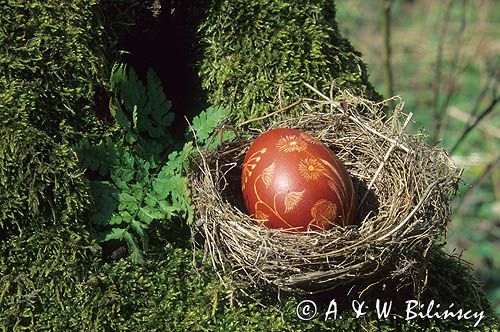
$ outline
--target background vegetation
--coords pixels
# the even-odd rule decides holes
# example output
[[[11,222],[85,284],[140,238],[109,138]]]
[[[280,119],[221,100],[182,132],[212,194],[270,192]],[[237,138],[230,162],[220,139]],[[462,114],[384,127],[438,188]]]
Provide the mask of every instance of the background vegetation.
[[[472,263],[477,274],[485,285],[486,292],[500,315],[500,209],[500,45],[500,3],[496,1],[433,1],[423,0],[407,1],[403,0],[383,1],[337,0],[337,19],[341,30],[363,54],[371,76],[371,81],[378,90],[386,95],[391,90],[402,97],[406,104],[406,110],[415,114],[414,132],[424,130],[430,144],[438,142],[449,150],[457,166],[464,168],[464,182],[454,203],[453,214],[445,247],[448,252],[460,253],[464,259]],[[384,9],[390,5],[392,87],[388,86],[385,46],[384,24],[385,20]]]

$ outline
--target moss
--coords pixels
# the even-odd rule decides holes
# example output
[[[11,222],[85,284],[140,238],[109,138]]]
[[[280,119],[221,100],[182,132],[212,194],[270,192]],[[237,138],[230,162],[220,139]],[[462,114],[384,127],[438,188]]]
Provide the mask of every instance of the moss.
[[[14,235],[5,240],[0,242],[0,327],[8,331],[16,331],[24,328],[34,331],[50,330],[50,326],[56,326],[61,322],[51,321],[46,315],[50,312],[63,312],[68,310],[69,301],[81,288],[81,283],[88,279],[92,266],[96,266],[100,249],[90,238],[85,228],[77,224],[40,227],[40,223],[34,222],[25,227],[20,235]],[[82,315],[89,314],[82,306]]]
[[[296,306],[301,299],[282,294],[282,302],[278,301],[275,294],[261,291],[239,303],[235,301],[230,305],[231,294],[224,291],[216,277],[209,268],[198,270],[199,274],[193,270],[192,261],[193,255],[190,249],[175,248],[170,245],[157,246],[142,266],[134,265],[127,258],[111,263],[104,263],[98,259],[99,249],[90,239],[85,229],[77,225],[52,227],[45,229],[33,228],[0,244],[0,325],[9,330],[19,329],[61,331],[83,330],[102,331],[119,331],[123,330],[144,331],[321,331],[394,331],[474,331],[471,321],[414,320],[405,322],[401,320],[378,320],[373,312],[357,319],[350,308],[345,306],[339,308],[342,319],[324,321],[324,315],[309,321],[300,321],[295,315]],[[481,330],[487,331],[486,327],[495,328],[498,324],[489,310],[488,319],[482,322]],[[443,256],[437,262],[459,269],[464,267]],[[467,308],[470,304],[467,299],[454,296],[456,306]],[[324,312],[328,306],[317,301],[319,310]],[[462,273],[460,279],[467,283],[469,273]],[[446,278],[448,272],[441,270],[437,278]],[[326,298],[339,295],[327,294]],[[448,293],[439,293],[443,298]],[[442,284],[435,289],[442,289]]]
[[[285,105],[296,100],[300,96],[311,96],[311,92],[302,83],[308,82],[323,91],[329,91],[332,80],[335,84],[335,91],[347,89],[358,95],[363,95],[371,99],[380,98],[368,81],[368,75],[360,54],[340,35],[335,20],[335,8],[333,2],[324,0],[306,1],[283,0],[275,1],[259,1],[237,0],[235,1],[213,1],[207,10],[207,17],[200,27],[200,37],[202,44],[202,56],[200,66],[200,75],[203,87],[207,92],[209,102],[226,106],[233,110],[235,118],[239,120],[257,117],[276,109],[278,100]]]
[[[25,225],[40,221],[44,223],[72,223],[86,212],[91,203],[87,183],[79,167],[76,155],[66,143],[56,143],[45,133],[33,128],[19,124],[0,127],[0,227],[16,224],[22,229]]]
[[[104,66],[100,59],[103,45],[95,41],[103,39],[103,32],[92,15],[99,1],[35,1],[25,2],[2,0],[0,6],[2,10],[0,17],[1,30],[0,35],[1,44],[0,79],[0,99],[2,103],[1,123],[12,120],[28,123],[53,135],[68,134],[72,127],[81,132],[91,129],[97,124],[91,116],[92,101],[94,97],[94,86],[102,83]]]
[[[118,39],[127,33],[140,13],[149,5],[148,1],[139,2],[128,0],[113,1],[95,0],[34,1],[0,0],[0,27],[0,124],[15,121],[24,123],[46,132],[49,136],[74,141],[85,135],[103,135],[109,128],[94,115],[109,113],[105,94],[110,64],[117,54]]]
[[[451,256],[440,250],[436,250],[431,254],[431,259],[428,263],[428,286],[423,295],[423,301],[429,303],[432,299],[446,308],[452,304],[459,308],[469,309],[477,311],[483,310],[487,319],[482,322],[482,326],[496,326],[500,329],[498,318],[492,305],[484,293],[483,286],[476,277],[470,264],[462,260],[456,256]]]

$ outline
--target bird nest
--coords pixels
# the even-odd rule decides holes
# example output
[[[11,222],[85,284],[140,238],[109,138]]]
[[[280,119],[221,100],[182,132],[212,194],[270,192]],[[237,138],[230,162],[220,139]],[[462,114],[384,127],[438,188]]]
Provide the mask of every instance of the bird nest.
[[[189,178],[195,212],[195,221],[192,227],[194,238],[205,247],[206,256],[223,282],[229,281],[239,286],[250,284],[254,286],[273,285],[279,289],[305,293],[313,293],[328,290],[346,284],[374,285],[389,279],[398,281],[398,285],[412,284],[421,290],[426,258],[431,247],[444,236],[450,213],[450,200],[456,192],[460,173],[444,150],[428,146],[421,137],[404,133],[412,115],[403,113],[403,103],[397,98],[376,103],[347,94],[334,99],[314,90],[321,100],[303,99],[283,109],[295,108],[294,116],[283,118],[282,113],[260,120],[258,128],[249,128],[249,122],[239,127],[240,137],[213,150],[202,150]],[[241,169],[244,157],[253,139],[263,132],[278,127],[294,128],[305,131],[328,146],[344,164],[352,180],[356,194],[357,220],[355,225],[334,228],[324,231],[298,234],[257,225],[245,211],[241,190]],[[386,116],[390,104],[396,104],[396,108]]]

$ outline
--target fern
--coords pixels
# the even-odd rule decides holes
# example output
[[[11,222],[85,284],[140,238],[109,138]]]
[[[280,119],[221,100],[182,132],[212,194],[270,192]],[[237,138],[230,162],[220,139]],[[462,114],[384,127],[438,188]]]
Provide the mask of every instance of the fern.
[[[115,119],[126,132],[126,141],[130,144],[136,144],[135,148],[138,154],[146,158],[152,157],[160,160],[167,147],[171,145],[173,141],[167,129],[171,125],[174,118],[174,114],[171,110],[171,102],[167,100],[161,86],[161,82],[156,75],[150,68],[147,73],[146,85],[141,81],[133,69],[128,69],[126,65],[122,64],[114,64],[110,79],[112,94],[110,102],[110,109],[111,113]]]
[[[115,148],[113,144],[109,142],[102,143],[98,145],[92,145],[88,140],[84,139],[75,146],[75,150],[78,151],[80,158],[80,166],[85,169],[89,169],[93,171],[98,171],[100,175],[104,177],[110,175],[110,169],[111,165],[109,160],[114,157],[110,154],[113,154]]]
[[[148,243],[147,230],[149,220],[140,217],[146,194],[145,190],[151,187],[153,179],[151,164],[132,153],[126,148],[120,145],[112,145],[108,142],[95,146],[90,146],[88,142],[83,141],[77,148],[83,166],[92,163],[107,171],[100,173],[106,175],[106,179],[99,181],[90,181],[90,185],[95,201],[94,210],[90,217],[96,231],[93,236],[102,243],[111,240],[124,240],[127,244],[133,260],[137,262],[142,262],[141,248],[146,250]],[[95,153],[101,149],[102,154]]]
[[[101,243],[116,240],[126,242],[132,261],[139,263],[143,262],[143,252],[148,246],[148,229],[153,222],[169,222],[173,228],[175,219],[182,219],[190,223],[193,215],[188,184],[186,176],[193,151],[194,136],[198,145],[215,146],[220,140],[214,133],[228,113],[224,110],[216,107],[209,108],[193,119],[193,124],[182,150],[178,151],[169,151],[174,144],[168,131],[173,119],[171,104],[166,98],[158,78],[150,69],[144,85],[133,69],[128,69],[124,64],[115,64],[110,78],[112,94],[110,101],[110,109],[114,118],[123,130],[123,136],[121,140],[114,142],[108,140],[95,145],[83,139],[76,147],[82,168],[98,171],[102,179],[89,181],[95,202],[94,209],[90,217],[94,230],[93,236]],[[227,132],[222,135],[223,140],[231,139],[235,133]]]
[[[197,143],[202,145],[206,145],[210,148],[215,148],[219,143],[231,140],[235,138],[235,133],[230,130],[226,130],[221,125],[228,117],[228,111],[219,107],[214,106],[207,109],[194,118],[187,134],[187,138],[194,140],[193,133],[196,137]],[[216,129],[220,129],[215,134],[213,129]],[[218,132],[221,136],[215,137]]]

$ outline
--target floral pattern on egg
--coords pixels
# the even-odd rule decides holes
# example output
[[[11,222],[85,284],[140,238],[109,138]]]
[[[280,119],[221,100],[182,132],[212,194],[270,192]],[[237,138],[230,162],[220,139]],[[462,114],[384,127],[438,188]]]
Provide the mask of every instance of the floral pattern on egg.
[[[327,229],[335,225],[345,226],[354,223],[355,205],[355,198],[353,186],[349,176],[340,160],[322,143],[308,134],[299,130],[284,128],[277,128],[261,134],[251,145],[246,155],[242,168],[241,186],[246,207],[251,217],[258,223],[270,228],[292,229],[296,231],[320,230]]]

